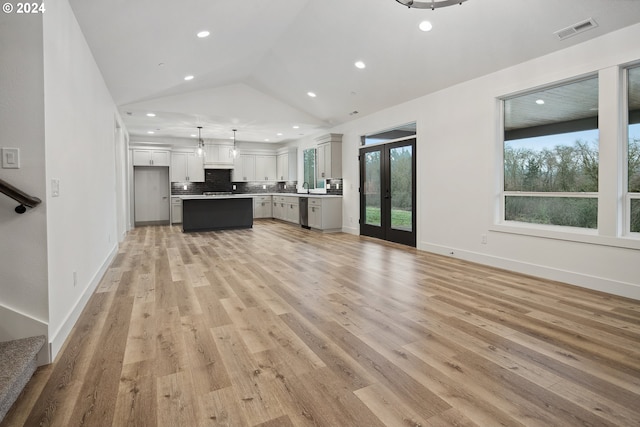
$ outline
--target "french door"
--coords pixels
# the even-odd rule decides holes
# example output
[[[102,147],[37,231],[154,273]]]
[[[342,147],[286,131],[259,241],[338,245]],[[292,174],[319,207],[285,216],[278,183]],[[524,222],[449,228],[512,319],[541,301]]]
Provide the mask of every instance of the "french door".
[[[360,234],[416,247],[416,210],[415,206],[416,192],[415,150],[416,140],[414,138],[405,140],[368,147],[360,148]]]

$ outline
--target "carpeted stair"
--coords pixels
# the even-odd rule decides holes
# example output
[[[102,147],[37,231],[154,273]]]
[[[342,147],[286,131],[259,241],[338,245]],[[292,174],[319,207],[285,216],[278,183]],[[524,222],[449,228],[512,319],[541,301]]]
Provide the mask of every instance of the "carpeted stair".
[[[45,343],[45,336],[38,336],[4,342],[0,342],[0,423],[3,419],[24,388],[35,371],[37,366],[36,359],[38,353]]]

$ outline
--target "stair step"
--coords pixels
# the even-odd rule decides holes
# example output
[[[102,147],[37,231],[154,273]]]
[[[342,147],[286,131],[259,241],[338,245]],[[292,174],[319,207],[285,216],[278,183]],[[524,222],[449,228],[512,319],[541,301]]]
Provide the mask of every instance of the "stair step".
[[[45,336],[36,336],[27,338],[4,342],[0,342],[0,422],[2,420],[22,391],[37,368],[36,357],[46,340]]]

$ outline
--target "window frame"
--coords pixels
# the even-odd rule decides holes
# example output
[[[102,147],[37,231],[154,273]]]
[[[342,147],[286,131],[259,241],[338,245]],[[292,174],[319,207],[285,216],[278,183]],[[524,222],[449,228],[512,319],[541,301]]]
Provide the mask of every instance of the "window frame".
[[[620,66],[623,70],[622,79],[622,106],[623,118],[622,122],[624,131],[622,133],[624,138],[623,151],[623,170],[622,174],[623,184],[623,194],[624,206],[623,211],[624,213],[623,236],[640,240],[640,232],[635,232],[631,231],[631,208],[632,200],[640,200],[640,192],[633,192],[629,191],[629,182],[630,178],[629,163],[629,143],[630,139],[629,130],[630,125],[629,120],[629,97],[630,93],[629,78],[629,71],[632,69],[640,69],[640,62],[636,62]]]

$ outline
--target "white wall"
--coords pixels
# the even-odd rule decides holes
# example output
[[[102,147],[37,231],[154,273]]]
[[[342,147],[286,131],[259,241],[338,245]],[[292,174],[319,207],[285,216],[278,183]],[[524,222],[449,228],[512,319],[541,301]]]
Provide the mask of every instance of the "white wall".
[[[420,249],[453,256],[634,298],[640,298],[640,240],[615,236],[615,227],[603,227],[596,235],[540,231],[530,227],[519,229],[496,224],[496,205],[500,188],[501,150],[498,97],[586,74],[600,71],[607,87],[615,89],[616,66],[640,59],[640,23],[585,43],[438,92],[334,128],[330,132],[343,134],[343,162],[344,194],[343,219],[344,231],[358,234],[359,229],[358,156],[360,136],[413,121],[417,121],[418,245]],[[601,157],[601,190],[604,204],[616,201],[615,179],[608,178],[616,174],[618,140],[623,136],[617,123],[600,124],[606,127],[600,137]],[[612,104],[615,97],[601,97],[601,118],[617,106]],[[614,222],[617,208],[600,210],[606,223]],[[299,141],[299,158],[303,149],[313,144],[313,137]],[[488,236],[488,245],[480,244],[483,233]]]
[[[54,198],[47,194],[47,221],[49,273],[49,335],[54,358],[117,250],[118,235],[116,206],[116,139],[114,118],[116,108],[67,0],[48,3],[46,12],[43,16],[44,48],[45,135],[46,139],[46,180],[60,179],[60,197]],[[74,271],[78,276],[74,286]]]
[[[0,341],[47,333],[48,306],[47,301],[47,266],[45,160],[45,140],[43,95],[44,89],[43,70],[42,19],[40,15],[20,15],[1,13],[0,21],[0,147],[16,147],[20,149],[21,169],[0,169],[0,178],[30,194],[43,200],[42,204],[21,215],[15,213],[14,208],[19,204],[0,193]]]

